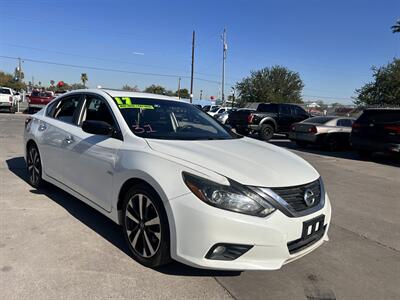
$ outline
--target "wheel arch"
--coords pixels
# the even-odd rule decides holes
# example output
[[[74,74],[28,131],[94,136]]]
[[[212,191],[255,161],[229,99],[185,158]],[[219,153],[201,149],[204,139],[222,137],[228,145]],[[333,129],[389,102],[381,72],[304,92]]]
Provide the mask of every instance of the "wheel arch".
[[[164,203],[165,201],[165,194],[159,190],[159,188],[154,187],[149,181],[139,177],[132,177],[124,181],[119,190],[118,193],[117,205],[116,205],[118,221],[119,224],[122,224],[122,220],[123,214],[122,210],[123,202],[123,197],[128,190],[134,185],[140,184],[148,187],[157,194],[160,199],[163,206],[166,212],[168,217],[169,213],[168,215],[167,209]]]
[[[275,132],[277,129],[277,124],[275,120],[271,117],[266,117],[262,119],[259,124],[260,126],[260,127],[265,124],[267,124],[272,125],[272,126],[274,129]]]

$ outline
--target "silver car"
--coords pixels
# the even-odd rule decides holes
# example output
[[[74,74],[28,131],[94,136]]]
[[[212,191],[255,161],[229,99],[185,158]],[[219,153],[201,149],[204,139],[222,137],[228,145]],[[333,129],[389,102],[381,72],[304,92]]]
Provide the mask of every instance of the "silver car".
[[[333,116],[323,116],[319,117],[312,117],[301,122],[293,124],[289,133],[289,139],[295,142],[298,146],[303,147],[312,144],[320,145],[321,146],[328,150],[333,151],[349,146],[349,141],[352,125],[355,120],[354,118]]]

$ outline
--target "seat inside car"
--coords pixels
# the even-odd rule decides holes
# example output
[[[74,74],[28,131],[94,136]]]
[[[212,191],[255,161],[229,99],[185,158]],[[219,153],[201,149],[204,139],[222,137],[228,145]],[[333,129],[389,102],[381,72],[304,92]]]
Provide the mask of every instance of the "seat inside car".
[[[140,124],[139,124],[141,127],[150,125],[153,131],[162,132],[166,133],[174,131],[171,122],[170,118],[168,117],[166,112],[164,111],[154,109],[152,110],[143,110],[143,112],[140,119]]]

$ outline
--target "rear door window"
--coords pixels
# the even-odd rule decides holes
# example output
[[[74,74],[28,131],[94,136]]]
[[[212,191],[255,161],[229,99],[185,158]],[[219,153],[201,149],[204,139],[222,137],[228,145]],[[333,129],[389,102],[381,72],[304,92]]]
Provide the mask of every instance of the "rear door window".
[[[273,113],[277,113],[278,111],[278,106],[275,104],[266,104],[262,103],[258,105],[257,111],[262,112]]]
[[[286,115],[291,115],[291,107],[289,105],[283,104],[279,106],[280,113]]]
[[[337,122],[337,126],[344,127],[352,127],[353,121],[354,120],[348,119],[339,119]]]

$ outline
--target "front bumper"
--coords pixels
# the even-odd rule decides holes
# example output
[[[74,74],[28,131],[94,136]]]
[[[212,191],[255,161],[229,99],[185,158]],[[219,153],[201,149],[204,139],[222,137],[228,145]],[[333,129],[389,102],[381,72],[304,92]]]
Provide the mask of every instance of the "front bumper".
[[[173,220],[170,225],[172,233],[171,254],[172,258],[183,263],[196,267],[211,269],[230,270],[272,270],[281,268],[285,264],[295,260],[318,248],[323,242],[328,240],[327,234],[331,216],[331,206],[327,194],[324,207],[318,211],[303,217],[290,218],[278,210],[265,218],[260,218],[232,212],[212,207],[204,203],[192,194],[187,194],[170,201],[167,209],[173,216],[168,219]],[[296,253],[289,254],[288,244],[302,237],[303,223],[321,215],[325,215],[324,225],[326,229],[323,235],[318,241]],[[206,255],[212,246],[219,243],[253,245],[251,249],[235,260],[228,261],[205,259]]]

